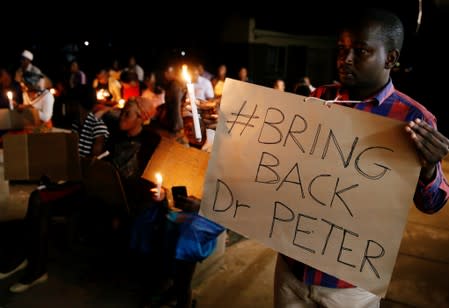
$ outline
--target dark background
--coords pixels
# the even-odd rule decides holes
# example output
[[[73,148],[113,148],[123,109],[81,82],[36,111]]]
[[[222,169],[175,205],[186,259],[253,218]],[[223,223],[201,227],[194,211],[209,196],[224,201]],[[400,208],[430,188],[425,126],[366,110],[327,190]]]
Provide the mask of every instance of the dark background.
[[[200,59],[209,71],[214,72],[218,64],[237,62],[236,55],[231,57],[221,38],[223,28],[230,16],[255,17],[257,28],[301,35],[333,35],[339,20],[343,14],[363,6],[373,6],[387,8],[397,13],[404,23],[406,31],[405,43],[400,61],[403,68],[412,68],[412,74],[396,74],[396,83],[399,88],[425,105],[440,118],[440,128],[447,133],[448,113],[446,109],[447,100],[444,92],[447,82],[449,53],[445,47],[449,29],[449,0],[422,0],[423,13],[421,25],[417,32],[418,0],[367,0],[363,1],[335,0],[292,1],[280,0],[264,3],[248,3],[227,1],[215,2],[159,2],[155,1],[141,2],[128,1],[115,4],[103,1],[89,2],[60,1],[52,4],[38,3],[15,3],[3,4],[2,16],[11,18],[12,22],[3,22],[2,41],[0,52],[1,66],[12,70],[17,67],[21,51],[26,48],[33,51],[38,66],[50,75],[60,72],[65,59],[64,47],[77,45],[76,56],[85,72],[91,76],[100,66],[109,66],[113,58],[120,58],[123,64],[130,55],[135,55],[143,67],[148,70],[162,69],[170,60],[181,58],[180,51],[186,51],[186,59]],[[85,40],[90,42],[89,46],[82,45]],[[243,9],[242,5],[251,7]]]

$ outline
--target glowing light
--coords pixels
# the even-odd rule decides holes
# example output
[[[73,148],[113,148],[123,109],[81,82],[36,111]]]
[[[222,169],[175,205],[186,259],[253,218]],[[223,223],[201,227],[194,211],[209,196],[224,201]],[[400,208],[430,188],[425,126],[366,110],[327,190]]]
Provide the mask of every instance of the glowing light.
[[[155,174],[156,180],[157,190],[156,194],[157,198],[159,198],[161,193],[162,183],[163,179],[161,174],[159,172]]]
[[[192,112],[193,122],[194,124],[195,138],[200,141],[202,138],[202,136],[199,121],[199,117],[196,104],[196,99],[194,90],[194,86],[191,81],[191,78],[187,70],[187,65],[183,65],[182,68],[182,74],[186,82],[187,89],[188,95],[190,101]]]

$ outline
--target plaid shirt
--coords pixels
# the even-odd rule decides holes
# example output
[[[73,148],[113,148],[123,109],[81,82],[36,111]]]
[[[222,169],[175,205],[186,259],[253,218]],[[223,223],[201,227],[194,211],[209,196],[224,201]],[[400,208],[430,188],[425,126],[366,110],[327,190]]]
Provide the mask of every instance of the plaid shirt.
[[[395,89],[391,80],[388,84],[376,95],[356,104],[350,104],[353,108],[402,121],[408,122],[418,118],[425,121],[436,129],[436,117],[423,106],[408,96]],[[425,183],[419,179],[414,197],[414,202],[417,208],[421,211],[428,214],[434,213],[441,209],[448,199],[449,191],[449,185],[442,171],[441,163],[438,163],[437,170],[435,178],[429,183]],[[342,288],[355,287],[349,283],[327,274],[288,257],[283,256],[293,274],[300,280],[309,285],[318,285],[333,288]],[[326,100],[349,100],[349,93],[339,84],[334,84],[317,88],[311,95]]]

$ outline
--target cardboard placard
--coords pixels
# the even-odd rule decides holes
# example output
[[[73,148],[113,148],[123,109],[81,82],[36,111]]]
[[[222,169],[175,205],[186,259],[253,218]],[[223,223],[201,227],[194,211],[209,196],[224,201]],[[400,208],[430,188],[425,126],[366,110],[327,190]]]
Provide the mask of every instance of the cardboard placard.
[[[23,110],[18,110],[0,109],[0,130],[16,130],[25,128],[39,126],[40,122],[38,110],[34,108],[26,108]]]
[[[327,108],[322,101],[226,78],[214,144],[207,171],[201,207],[203,215],[243,235],[257,240],[286,255],[381,296],[385,295],[389,284],[418,179],[420,166],[416,151],[405,130],[405,123],[354,109],[336,105]]]
[[[144,171],[143,178],[156,183],[155,175],[158,171],[164,179],[162,185],[169,189],[173,186],[186,186],[188,194],[196,197],[201,198],[203,191],[204,178],[206,171],[209,158],[209,153],[201,150],[183,145],[170,138],[162,137],[161,141]]]
[[[48,176],[52,181],[65,180],[81,180],[81,173],[78,149],[78,136],[74,133],[65,133],[59,132],[57,133],[7,134],[3,136],[4,157],[5,179],[10,180],[37,180],[44,176]]]

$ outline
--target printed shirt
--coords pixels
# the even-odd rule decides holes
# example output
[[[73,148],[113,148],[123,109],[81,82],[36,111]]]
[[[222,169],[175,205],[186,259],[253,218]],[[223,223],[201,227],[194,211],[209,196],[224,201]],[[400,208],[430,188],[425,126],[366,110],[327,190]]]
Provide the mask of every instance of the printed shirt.
[[[411,98],[394,88],[391,79],[388,84],[376,95],[356,104],[350,104],[353,108],[402,121],[408,122],[418,118],[426,122],[433,127],[437,128],[435,116],[423,106]],[[420,179],[418,182],[414,197],[415,206],[421,211],[428,214],[434,213],[440,210],[444,205],[448,199],[449,193],[449,185],[443,174],[441,163],[438,162],[436,176],[430,183],[425,183]],[[284,255],[283,257],[289,266],[293,274],[307,285],[318,285],[333,288],[343,288],[354,287],[353,285],[288,257]],[[350,100],[348,92],[338,84],[327,85],[316,89],[311,96],[328,100]]]
[[[81,127],[76,123],[72,123],[72,131],[78,133],[79,138],[78,147],[80,157],[86,157],[91,155],[94,142],[96,138],[103,136],[108,139],[109,134],[108,129],[103,120],[96,118],[92,112],[89,112],[84,122]]]

